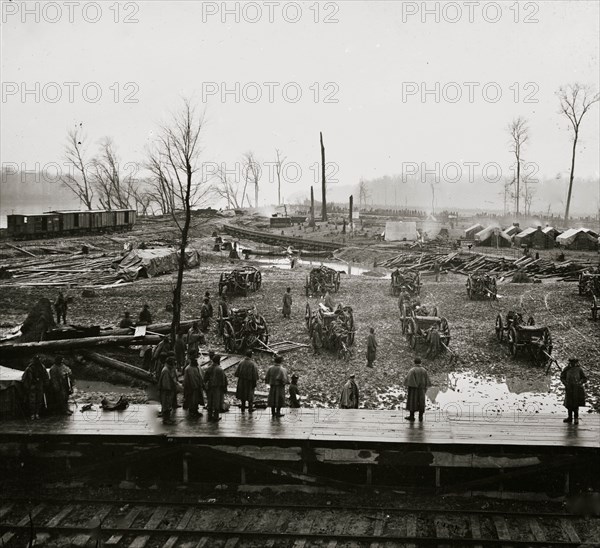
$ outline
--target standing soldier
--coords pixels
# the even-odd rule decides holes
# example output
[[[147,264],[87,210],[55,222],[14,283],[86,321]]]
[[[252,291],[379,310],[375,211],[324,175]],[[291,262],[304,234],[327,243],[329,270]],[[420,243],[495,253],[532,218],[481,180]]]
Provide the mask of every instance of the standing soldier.
[[[323,331],[321,322],[318,319],[313,326],[312,338],[313,354],[315,355],[319,354],[321,349],[323,345]]]
[[[207,291],[205,293],[205,299],[208,300],[209,317],[212,318],[213,316],[213,307],[212,303],[210,299],[210,293],[211,292]]]
[[[68,403],[69,396],[73,393],[72,373],[70,368],[64,364],[61,356],[56,356],[54,363],[50,369],[50,385],[52,389],[56,410],[59,414],[68,415],[72,415],[72,411],[69,410]]]
[[[418,411],[419,417],[419,422],[423,422],[423,416],[425,409],[425,396],[427,388],[431,386],[431,383],[427,371],[422,367],[420,358],[414,358],[414,366],[409,371],[405,379],[405,385],[408,390],[406,402],[406,408],[409,412],[409,416],[404,418],[414,423],[415,419],[414,413]]]
[[[299,408],[301,407],[299,399],[300,393],[299,395],[298,380],[299,378],[297,374],[293,374],[291,377],[291,383],[289,387],[289,394],[290,408]]]
[[[174,350],[176,363],[178,371],[183,371],[185,365],[186,359],[186,345],[183,336],[183,330],[180,328],[177,334],[174,345]]]
[[[177,389],[177,382],[175,370],[175,362],[173,357],[167,358],[158,380],[158,388],[160,393],[161,407],[161,411],[159,415],[163,418],[163,424],[175,424],[171,417],[173,406],[173,402],[176,397]]]
[[[568,359],[568,365],[561,373],[561,381],[565,387],[565,394],[564,405],[567,409],[568,417],[562,422],[578,424],[579,420],[578,408],[585,405],[585,398],[586,396],[583,384],[587,382],[588,379],[579,365],[579,360],[574,358]]]
[[[340,400],[340,409],[358,409],[359,401],[359,390],[356,382],[355,381],[355,374],[350,374],[348,381],[344,385],[342,389]]]
[[[248,409],[249,413],[254,413],[253,405],[254,393],[259,377],[259,372],[256,362],[252,359],[252,350],[247,350],[245,358],[238,364],[235,375],[238,379],[236,391],[236,396],[241,402],[241,410],[243,414],[246,409],[246,403],[248,403]]]
[[[209,329],[210,318],[212,314],[212,308],[209,299],[205,297],[202,305],[200,310],[200,314],[201,322],[200,327],[203,332],[205,332]]]
[[[45,403],[44,398],[44,390],[49,381],[49,375],[39,356],[35,355],[23,373],[22,380],[28,400],[29,413],[32,420],[39,419],[39,414]]]
[[[221,420],[219,416],[224,403],[224,395],[227,389],[227,378],[223,370],[220,365],[220,355],[214,355],[210,364],[205,374],[204,378],[207,394],[208,421],[213,422],[217,422]]]
[[[225,320],[229,317],[229,309],[226,298],[224,292],[220,297],[218,306],[219,314],[219,320]],[[223,334],[223,322],[219,321],[218,328],[218,334],[222,336]]]
[[[435,260],[434,264],[433,269],[435,276],[435,281],[438,282],[439,282],[440,274],[440,264],[438,260]]]
[[[272,418],[279,418],[285,416],[281,412],[281,408],[285,406],[285,385],[289,383],[286,369],[282,366],[283,360],[282,356],[278,355],[275,355],[273,365],[269,367],[264,382],[270,386],[268,398],[268,405],[271,409]]]
[[[194,321],[187,334],[187,351],[189,356],[195,353],[198,355],[200,351],[200,346],[206,344],[205,338],[200,329],[198,322]]]
[[[283,297],[283,317],[289,319],[291,314],[292,300],[291,292],[291,288],[289,286],[286,290],[286,292]]]
[[[373,363],[376,359],[377,342],[375,336],[375,331],[373,327],[370,327],[370,333],[367,339],[367,367],[374,368]]]
[[[144,304],[142,310],[139,315],[139,319],[138,324],[141,325],[150,325],[152,322],[152,316],[149,309],[149,305],[148,304]]]
[[[198,409],[199,405],[204,405],[203,386],[204,388],[203,375],[196,358],[192,357],[189,362],[184,371],[183,385],[184,403],[183,407],[188,411],[189,416],[193,418],[203,415]]]
[[[60,324],[62,317],[64,325],[66,325],[66,318],[68,305],[67,300],[64,296],[62,292],[59,292],[58,296],[54,304],[55,311],[57,316],[57,324]]]
[[[439,330],[437,325],[432,325],[427,334],[427,342],[429,343],[429,347],[425,357],[429,358],[434,358],[440,353],[441,349],[441,338]]]

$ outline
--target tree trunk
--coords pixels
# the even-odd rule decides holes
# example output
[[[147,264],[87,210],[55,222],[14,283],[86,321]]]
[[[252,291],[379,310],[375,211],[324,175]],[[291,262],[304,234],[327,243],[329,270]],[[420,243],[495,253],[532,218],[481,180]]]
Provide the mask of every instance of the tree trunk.
[[[322,221],[327,221],[327,214],[326,191],[326,178],[325,171],[326,173],[325,160],[325,148],[324,148],[322,132],[320,132],[321,161],[322,165]]]
[[[148,335],[144,337],[124,336],[88,337],[74,339],[52,340],[36,342],[20,343],[14,343],[8,342],[0,345],[0,349],[3,354],[22,352],[49,351],[69,350],[80,348],[88,348],[100,346],[119,346],[142,345],[157,345],[163,338],[158,335]]]
[[[518,219],[519,215],[519,211],[520,189],[520,156],[518,153],[516,156],[517,161],[516,182],[516,216]]]
[[[154,383],[156,380],[152,374],[138,367],[97,353],[92,351],[83,351],[81,353],[84,357],[101,365],[104,365],[134,377],[145,381]]]
[[[568,193],[565,211],[565,216],[564,220],[565,224],[565,228],[568,228],[567,223],[568,223],[570,206],[574,176],[576,150],[576,148],[578,137],[578,130],[575,130],[572,152],[572,156],[569,185]]]
[[[349,199],[349,219],[350,233],[354,232],[353,231],[353,195],[351,195]]]
[[[314,228],[315,224],[315,216],[314,195],[314,190],[312,185],[311,187],[311,198],[310,217],[309,226]]]

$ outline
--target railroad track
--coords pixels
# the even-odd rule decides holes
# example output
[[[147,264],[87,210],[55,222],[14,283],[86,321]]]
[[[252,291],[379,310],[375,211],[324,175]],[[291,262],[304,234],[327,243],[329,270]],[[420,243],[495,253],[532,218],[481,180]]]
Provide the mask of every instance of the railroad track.
[[[1,497],[0,506],[0,546],[25,546],[32,537],[37,538],[37,545],[49,544],[54,539],[69,540],[72,546],[126,546],[131,548],[220,547],[232,548],[268,546],[306,548],[313,546],[332,548],[339,546],[382,548],[409,546],[578,546],[585,542],[596,545],[600,539],[585,538],[590,522],[570,514],[478,511],[338,505],[291,505],[203,502],[199,503],[102,499],[70,499],[66,501],[42,498],[26,499]]]

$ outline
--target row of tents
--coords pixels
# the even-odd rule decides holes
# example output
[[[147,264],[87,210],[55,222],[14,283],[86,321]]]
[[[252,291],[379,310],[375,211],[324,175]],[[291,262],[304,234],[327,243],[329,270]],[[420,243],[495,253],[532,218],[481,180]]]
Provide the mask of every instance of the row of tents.
[[[528,247],[534,249],[550,249],[558,246],[572,250],[598,250],[599,242],[599,233],[587,228],[572,228],[562,232],[555,228],[548,226],[544,227],[540,226],[522,229],[516,223],[504,230],[496,225],[491,225],[485,228],[481,224],[476,224],[465,230],[465,239],[474,241],[476,245],[490,247]]]

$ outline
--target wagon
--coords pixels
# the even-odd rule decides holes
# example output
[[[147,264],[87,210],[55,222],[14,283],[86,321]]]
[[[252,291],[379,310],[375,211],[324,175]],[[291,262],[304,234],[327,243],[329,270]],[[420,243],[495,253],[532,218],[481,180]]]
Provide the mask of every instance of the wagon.
[[[404,287],[412,297],[420,295],[421,285],[420,273],[416,272],[406,271],[402,272],[397,269],[391,273],[391,296],[399,296]]]
[[[340,272],[326,266],[322,265],[320,267],[312,269],[306,279],[305,292],[306,290],[306,296],[314,295],[321,296],[328,292],[338,292],[340,285]]]
[[[532,361],[537,365],[547,365],[552,359],[551,355],[553,346],[550,331],[547,327],[535,325],[535,321],[532,315],[525,322],[522,315],[513,311],[509,311],[503,321],[501,314],[497,314],[495,325],[496,337],[501,343],[506,338],[509,348],[510,354],[515,358],[522,354],[527,354]]]
[[[580,295],[584,295],[595,296],[600,297],[600,267],[598,272],[593,270],[580,273],[579,277],[578,286],[578,290]]]
[[[435,354],[437,351],[437,342],[438,336],[441,349],[448,350],[450,342],[450,328],[447,318],[439,316],[437,307],[413,306],[403,304],[401,311],[401,331],[406,337],[412,349],[416,349],[421,344],[427,344],[427,354]]]
[[[256,268],[251,266],[235,269],[228,273],[222,273],[219,282],[219,295],[222,295],[224,291],[229,296],[236,294],[246,296],[250,291],[254,292],[260,289],[262,281],[262,276],[260,271]]]
[[[351,347],[353,346],[355,338],[355,327],[352,307],[339,304],[333,312],[321,303],[315,311],[311,311],[310,305],[307,302],[305,313],[305,320],[309,335],[312,339],[315,329],[322,329],[322,339],[324,348],[335,352],[339,358],[348,360],[352,354]]]
[[[219,320],[221,327],[224,346],[226,351],[230,353],[237,353],[256,348],[264,349],[268,345],[269,336],[268,327],[266,321],[262,315],[258,314],[255,308],[229,308],[228,315],[224,317],[220,315]]]
[[[467,293],[470,300],[483,298],[484,299],[497,300],[497,286],[496,277],[488,274],[469,274],[466,283]]]

